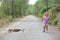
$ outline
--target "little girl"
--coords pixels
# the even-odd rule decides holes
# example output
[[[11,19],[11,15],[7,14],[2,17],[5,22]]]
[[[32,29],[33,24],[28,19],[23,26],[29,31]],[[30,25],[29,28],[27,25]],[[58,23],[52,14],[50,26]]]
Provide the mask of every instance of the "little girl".
[[[44,16],[43,14],[43,20],[42,18],[44,25],[43,30],[44,28],[43,32],[46,32],[44,31],[48,32],[48,28],[49,16],[48,12],[45,12]]]

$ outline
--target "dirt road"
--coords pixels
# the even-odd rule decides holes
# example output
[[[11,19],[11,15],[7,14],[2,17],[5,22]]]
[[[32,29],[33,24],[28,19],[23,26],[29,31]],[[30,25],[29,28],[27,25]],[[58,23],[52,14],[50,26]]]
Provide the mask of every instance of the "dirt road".
[[[51,28],[50,27],[49,25],[49,32],[48,33],[44,33],[42,28],[43,28],[42,22],[36,17],[32,15],[30,15],[28,16],[23,19],[21,20],[23,21],[18,21],[9,25],[9,28],[16,28],[21,29],[25,29],[23,33],[23,31],[17,32],[13,32],[9,33],[5,30],[6,31],[5,34],[3,30],[3,33],[0,33],[0,40],[60,40],[60,32],[55,30]],[[9,29],[7,28],[6,28],[4,29]]]

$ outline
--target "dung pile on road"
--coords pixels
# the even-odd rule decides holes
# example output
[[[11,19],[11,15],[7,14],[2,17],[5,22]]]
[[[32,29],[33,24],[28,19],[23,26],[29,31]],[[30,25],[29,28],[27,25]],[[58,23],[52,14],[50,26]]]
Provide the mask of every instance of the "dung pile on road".
[[[8,32],[16,32],[23,31],[23,33],[25,29],[10,29],[9,27]]]

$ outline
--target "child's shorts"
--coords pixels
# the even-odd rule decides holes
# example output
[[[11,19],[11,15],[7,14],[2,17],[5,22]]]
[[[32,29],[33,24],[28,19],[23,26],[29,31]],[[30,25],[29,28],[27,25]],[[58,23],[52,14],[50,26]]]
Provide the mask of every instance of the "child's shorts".
[[[44,23],[44,26],[48,26],[48,22],[47,24],[45,23]]]

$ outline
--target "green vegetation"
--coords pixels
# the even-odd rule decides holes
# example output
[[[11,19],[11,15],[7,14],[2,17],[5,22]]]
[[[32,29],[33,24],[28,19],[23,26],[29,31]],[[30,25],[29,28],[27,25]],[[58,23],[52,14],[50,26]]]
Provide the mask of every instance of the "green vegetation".
[[[17,17],[21,17],[25,15],[28,5],[28,0],[3,0],[2,5],[2,10],[5,15],[9,16],[13,15],[11,16]]]
[[[0,0],[2,3],[0,7],[0,25],[2,25],[3,23],[3,25],[10,22],[11,20],[12,22],[13,17],[16,18],[26,16],[26,11],[29,5],[28,4],[28,0],[2,0],[4,1]]]
[[[49,10],[50,16],[50,24],[53,25],[58,25],[56,26],[60,27],[59,24],[60,26],[60,17],[59,19],[60,15],[60,6],[59,5],[54,7],[53,7]]]

